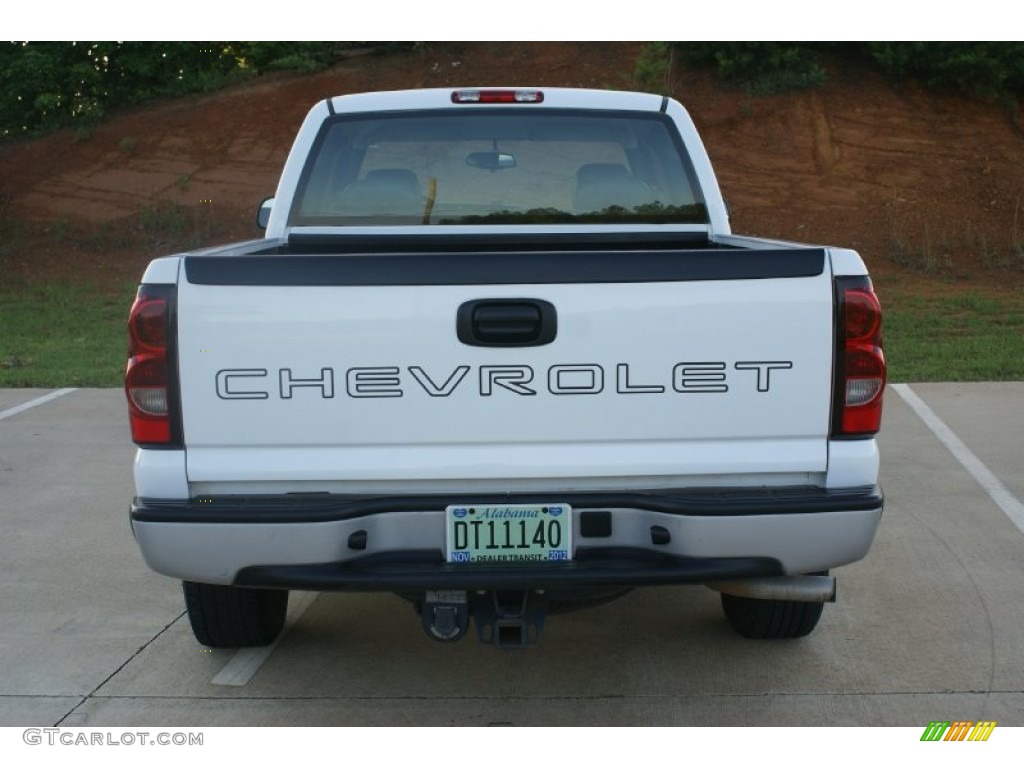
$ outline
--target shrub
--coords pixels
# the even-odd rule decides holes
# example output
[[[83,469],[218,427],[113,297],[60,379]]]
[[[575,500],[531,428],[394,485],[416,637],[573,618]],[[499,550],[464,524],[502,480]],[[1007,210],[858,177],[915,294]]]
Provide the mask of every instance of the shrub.
[[[818,53],[813,44],[789,42],[701,42],[697,43],[675,43],[681,50],[684,61],[694,65],[714,66],[721,77],[743,87],[751,93],[764,95],[820,85],[826,80],[826,73],[819,61]]]

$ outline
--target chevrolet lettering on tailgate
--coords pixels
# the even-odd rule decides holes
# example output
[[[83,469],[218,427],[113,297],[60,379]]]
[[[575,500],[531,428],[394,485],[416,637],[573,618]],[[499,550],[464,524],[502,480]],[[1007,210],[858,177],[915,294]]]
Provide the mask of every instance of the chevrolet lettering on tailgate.
[[[746,384],[762,393],[771,390],[773,372],[793,368],[792,361],[738,361],[730,366],[724,362],[681,362],[673,365],[667,383],[642,382],[633,379],[629,364],[619,363],[606,389],[606,368],[600,365],[552,365],[538,377],[531,366],[479,366],[477,379],[462,389],[472,388],[481,396],[490,396],[501,390],[520,395],[536,395],[539,390],[558,395],[615,393],[620,394],[662,394],[670,390],[679,393],[724,393],[729,391],[728,370],[750,372],[746,377]],[[217,371],[215,379],[217,396],[224,400],[267,399],[274,395],[284,399],[292,398],[298,389],[317,390],[322,398],[329,399],[341,393],[353,398],[384,398],[405,396],[408,389],[420,390],[431,397],[449,397],[458,390],[473,369],[466,364],[434,379],[421,365],[402,368],[397,366],[359,367],[340,369],[325,367],[304,371],[288,368],[273,370],[266,368],[225,369]],[[344,382],[344,388],[336,388],[336,379]],[[533,383],[539,377],[540,385]]]

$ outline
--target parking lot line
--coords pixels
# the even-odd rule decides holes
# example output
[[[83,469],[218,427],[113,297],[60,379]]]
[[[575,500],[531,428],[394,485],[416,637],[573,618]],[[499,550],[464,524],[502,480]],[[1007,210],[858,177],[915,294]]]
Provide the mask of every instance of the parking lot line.
[[[1010,491],[981,461],[916,393],[906,384],[895,384],[891,386],[943,444],[1022,533],[1024,533],[1024,505]]]
[[[34,399],[15,407],[0,411],[0,421],[40,405],[75,391],[78,388],[63,388]]]
[[[315,592],[293,592],[286,622],[282,631],[274,642],[264,647],[239,649],[215,677],[211,681],[212,685],[243,686],[248,683],[271,654],[281,639],[297,621],[319,594]]]

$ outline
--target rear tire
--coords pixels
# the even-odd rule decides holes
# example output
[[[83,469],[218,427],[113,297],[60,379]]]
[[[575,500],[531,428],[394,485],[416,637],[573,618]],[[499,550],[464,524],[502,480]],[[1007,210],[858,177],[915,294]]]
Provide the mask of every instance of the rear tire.
[[[722,593],[721,598],[722,605],[726,618],[734,630],[743,637],[754,639],[789,639],[807,636],[814,630],[822,614],[824,603],[781,600],[770,600],[741,597]],[[811,573],[811,575],[828,576],[828,570]]]
[[[199,643],[213,648],[229,648],[268,645],[277,638],[284,624],[288,600],[288,590],[267,590],[205,584],[184,581],[183,589],[186,608],[193,632]]]
[[[824,607],[823,603],[779,600],[767,600],[739,597],[722,593],[721,597],[722,605],[726,618],[734,630],[743,637],[753,639],[789,639],[803,637],[811,633],[818,623]]]

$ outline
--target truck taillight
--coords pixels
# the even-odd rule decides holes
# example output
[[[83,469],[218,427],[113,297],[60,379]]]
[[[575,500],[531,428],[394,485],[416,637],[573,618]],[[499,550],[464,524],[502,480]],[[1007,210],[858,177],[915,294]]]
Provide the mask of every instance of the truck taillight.
[[[832,437],[845,438],[869,437],[877,433],[880,427],[886,374],[882,336],[882,310],[868,277],[838,277],[836,284],[837,327]]]
[[[130,312],[128,324],[128,361],[125,376],[125,389],[128,402],[132,438],[137,444],[170,446],[178,443],[175,417],[172,401],[175,394],[174,382],[170,366],[173,360],[170,350],[173,337],[171,330],[171,314],[175,292],[173,285],[145,285],[140,288]]]

